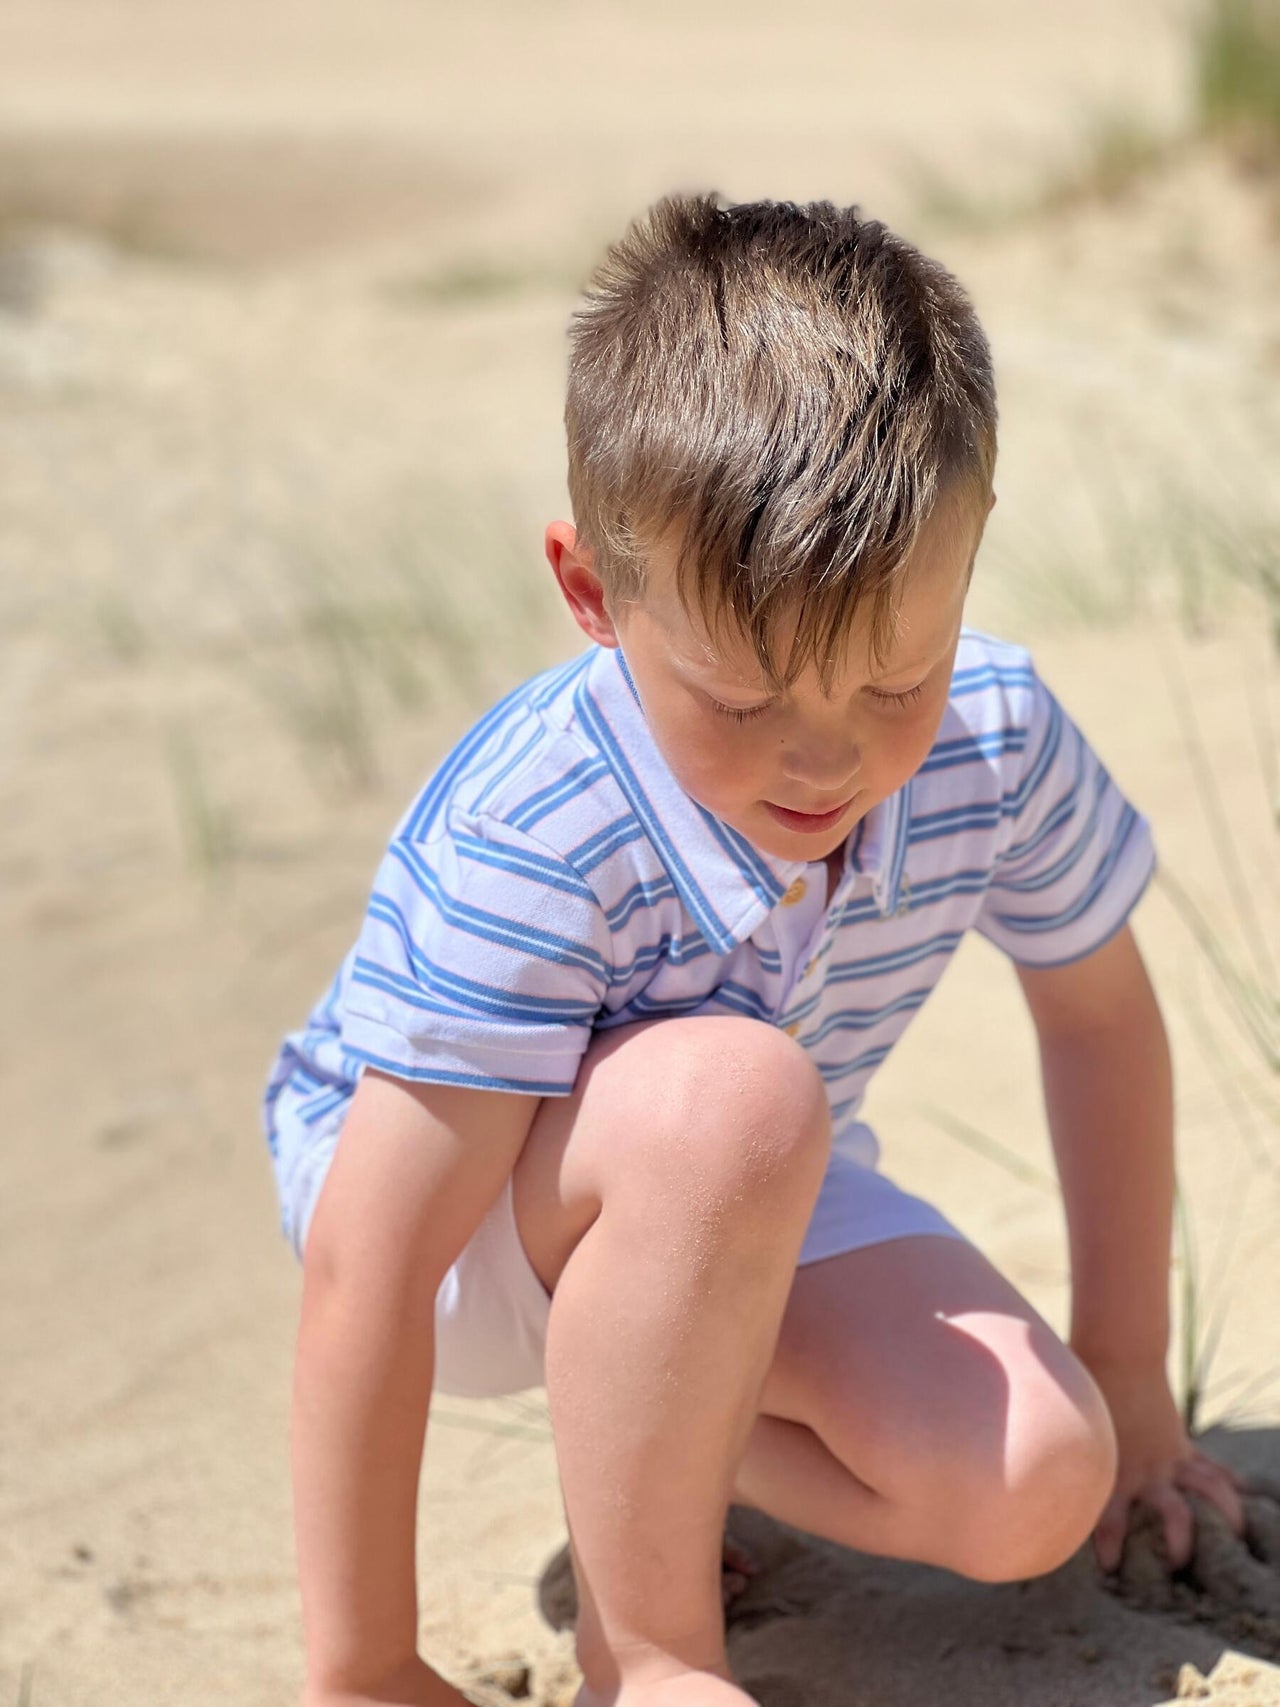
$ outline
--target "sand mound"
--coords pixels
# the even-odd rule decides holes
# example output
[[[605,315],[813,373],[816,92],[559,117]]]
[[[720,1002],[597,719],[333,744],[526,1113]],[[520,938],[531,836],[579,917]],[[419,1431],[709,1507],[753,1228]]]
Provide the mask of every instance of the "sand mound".
[[[1248,1532],[1243,1547],[1214,1510],[1192,1496],[1197,1519],[1197,1543],[1194,1556],[1185,1571],[1170,1575],[1157,1519],[1145,1514],[1129,1537],[1116,1588],[1125,1603],[1141,1611],[1165,1613],[1205,1625],[1271,1659],[1280,1659],[1280,1504],[1276,1490],[1269,1488],[1245,1498]]]
[[[1279,1702],[1280,1616],[1280,1488],[1260,1483],[1246,1501],[1250,1532],[1242,1544],[1213,1512],[1199,1504],[1196,1554],[1185,1571],[1170,1576],[1155,1522],[1136,1525],[1116,1580],[1104,1583],[1085,1550],[1053,1575],[1033,1582],[993,1587],[964,1581],[944,1572],[864,1556],[788,1529],[757,1513],[735,1508],[729,1533],[758,1559],[760,1571],[729,1609],[729,1652],[738,1679],[766,1707],[931,1707],[943,1696],[973,1707],[1025,1707],[1029,1701],[1088,1707],[1148,1707],[1165,1698],[1272,1707]],[[567,1645],[539,1667],[511,1664],[478,1670],[469,1689],[485,1707],[523,1698],[550,1707],[573,1700],[571,1651]],[[540,1607],[549,1624],[567,1634],[577,1610],[572,1574],[566,1550],[551,1560],[540,1582]]]

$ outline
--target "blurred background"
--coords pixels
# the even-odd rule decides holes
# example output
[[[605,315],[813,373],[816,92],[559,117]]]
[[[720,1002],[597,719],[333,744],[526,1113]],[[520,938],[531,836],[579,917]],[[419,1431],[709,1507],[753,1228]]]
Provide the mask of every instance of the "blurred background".
[[[971,290],[993,343],[1003,408],[999,501],[979,565],[972,620],[1035,646],[1044,671],[1154,825],[1166,876],[1139,919],[1176,1036],[1185,1215],[1179,1242],[1177,1380],[1191,1414],[1253,1427],[1280,1409],[1275,1217],[1280,1160],[1277,1041],[1280,557],[1280,12],[1272,0],[899,0],[899,4],[525,0],[276,0],[0,0],[0,1073],[6,1113],[0,1179],[0,1702],[291,1700],[300,1672],[284,1434],[298,1275],[279,1232],[256,1100],[280,1032],[299,1023],[353,937],[385,836],[432,763],[495,693],[578,646],[540,555],[544,522],[566,512],[561,418],[566,323],[585,272],[632,215],[666,189],[858,202],[952,266]],[[1009,976],[978,944],[961,961],[872,1094],[891,1172],[929,1189],[1061,1326],[1067,1279],[1027,1032]],[[497,1614],[515,1646],[534,1641],[529,1586],[559,1531],[553,1462],[538,1398],[497,1407],[440,1406],[427,1477],[437,1519],[424,1535],[424,1639],[461,1659],[484,1647]]]

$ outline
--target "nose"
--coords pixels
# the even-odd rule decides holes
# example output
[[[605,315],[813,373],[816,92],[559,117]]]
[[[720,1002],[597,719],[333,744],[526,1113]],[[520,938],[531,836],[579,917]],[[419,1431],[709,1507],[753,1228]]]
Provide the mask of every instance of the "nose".
[[[847,797],[856,789],[856,778],[863,764],[860,746],[845,732],[822,733],[815,731],[786,744],[782,757],[782,768],[787,778],[833,800]]]

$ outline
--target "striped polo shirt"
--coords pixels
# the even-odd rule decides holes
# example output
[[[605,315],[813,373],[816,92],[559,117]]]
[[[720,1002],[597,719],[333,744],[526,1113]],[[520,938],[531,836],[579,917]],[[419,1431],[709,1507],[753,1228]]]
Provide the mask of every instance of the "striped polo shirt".
[[[876,1140],[857,1116],[867,1084],[938,981],[966,931],[975,928],[1020,964],[1048,967],[1086,956],[1122,926],[1154,869],[1149,832],[1020,649],[966,629],[959,644],[947,707],[931,750],[914,777],[860,821],[847,843],[843,873],[828,904],[826,864],[789,861],[763,853],[681,791],[655,745],[620,653],[598,647],[525,683],[497,704],[446,757],[400,821],[378,870],[360,936],[304,1028],[284,1040],[265,1095],[265,1123],[282,1190],[308,1146],[333,1135],[366,1063],[407,1079],[542,1095],[568,1094],[594,1030],[665,1016],[733,1013],[781,1026],[807,1049],[827,1085],[837,1148],[874,1165]]]

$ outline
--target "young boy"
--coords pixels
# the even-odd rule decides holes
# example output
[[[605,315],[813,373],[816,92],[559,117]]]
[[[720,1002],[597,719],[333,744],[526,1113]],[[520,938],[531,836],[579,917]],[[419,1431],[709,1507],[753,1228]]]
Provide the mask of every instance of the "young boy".
[[[309,1705],[462,1702],[416,1655],[415,1497],[430,1391],[492,1395],[546,1382],[579,1588],[583,1707],[727,1707],[747,1701],[725,1666],[720,1543],[731,1497],[848,1545],[997,1581],[1051,1570],[1093,1531],[1102,1564],[1114,1565],[1134,1498],[1161,1512],[1175,1563],[1190,1552],[1190,1489],[1242,1524],[1233,1481],[1188,1443],[1165,1379],[1172,1100],[1165,1032],[1126,920],[1153,868],[1147,831],[1019,650],[961,629],[962,606],[992,496],[997,418],[987,345],[968,301],[949,273],[855,209],[665,200],[616,245],[595,275],[573,329],[567,417],[573,517],[546,529],[547,558],[591,650],[509,694],[443,761],[392,837],[359,939],[305,1030],[286,1041],[267,1093],[267,1120],[287,1231],[305,1266],[292,1434]],[[972,927],[1012,958],[1035,1023],[1070,1235],[1074,1300],[1069,1350],[942,1214],[877,1173],[875,1138],[857,1116],[865,1087]]]

